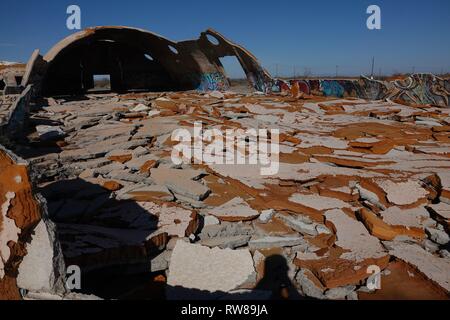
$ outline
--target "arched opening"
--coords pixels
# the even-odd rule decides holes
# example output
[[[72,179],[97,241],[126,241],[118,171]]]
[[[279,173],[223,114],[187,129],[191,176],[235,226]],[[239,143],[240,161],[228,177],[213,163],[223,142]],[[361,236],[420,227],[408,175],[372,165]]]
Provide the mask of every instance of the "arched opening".
[[[178,54],[179,52],[178,51],[174,46],[170,45],[168,46],[170,50],[173,54]]]
[[[102,75],[94,75],[94,86],[91,90],[91,91],[98,92],[109,91],[111,90],[111,86],[110,75],[108,74],[104,74]]]
[[[242,66],[236,56],[226,56],[219,58],[220,63],[221,63],[227,77],[230,86],[230,90],[241,93],[248,93],[252,92],[252,91],[248,82],[246,74],[242,67]]]
[[[219,45],[220,43],[218,39],[214,36],[210,34],[206,34],[206,36],[209,42],[214,45]]]
[[[173,51],[175,45],[168,40],[143,30],[128,28],[109,28],[105,27],[84,32],[82,36],[73,35],[65,39],[58,44],[44,57],[48,62],[48,68],[43,81],[43,95],[53,95],[80,94],[96,88],[96,76],[101,75],[108,75],[110,90],[116,92],[139,91],[169,91],[186,89],[180,84],[176,66],[178,51]],[[168,48],[174,52],[172,55],[166,53]]]

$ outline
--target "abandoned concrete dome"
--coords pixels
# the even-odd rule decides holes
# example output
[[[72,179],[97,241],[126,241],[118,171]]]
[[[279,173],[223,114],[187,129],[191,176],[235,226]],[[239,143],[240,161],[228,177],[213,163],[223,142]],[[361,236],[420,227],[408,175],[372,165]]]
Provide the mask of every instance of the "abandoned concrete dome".
[[[117,92],[123,92],[135,90],[157,91],[188,90],[196,89],[207,90],[220,90],[229,88],[229,82],[219,58],[226,56],[235,56],[241,65],[253,87],[260,90],[265,77],[269,78],[267,72],[263,70],[254,56],[243,48],[226,39],[219,33],[209,29],[201,34],[199,39],[175,42],[151,32],[135,28],[119,26],[105,26],[87,29],[69,36],[57,43],[43,58],[41,65],[42,95],[61,95],[82,93],[94,87],[94,75],[109,75],[111,90]]]

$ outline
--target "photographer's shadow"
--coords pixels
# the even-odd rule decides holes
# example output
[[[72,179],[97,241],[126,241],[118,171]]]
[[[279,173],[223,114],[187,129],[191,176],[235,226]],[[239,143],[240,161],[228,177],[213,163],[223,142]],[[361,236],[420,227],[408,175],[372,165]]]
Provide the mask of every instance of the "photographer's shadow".
[[[281,255],[273,255],[266,258],[264,262],[264,276],[257,284],[254,289],[272,292],[271,300],[296,300],[304,298],[299,293],[294,285],[288,275],[289,268],[285,257]]]
[[[213,292],[202,290],[185,288],[180,286],[166,286],[166,299],[171,300],[259,300],[296,300],[305,299],[299,293],[290,279],[288,275],[289,268],[286,259],[280,255],[273,255],[266,258],[264,264],[264,276],[256,285],[253,289],[245,290],[236,290],[233,292],[223,292],[219,291]]]

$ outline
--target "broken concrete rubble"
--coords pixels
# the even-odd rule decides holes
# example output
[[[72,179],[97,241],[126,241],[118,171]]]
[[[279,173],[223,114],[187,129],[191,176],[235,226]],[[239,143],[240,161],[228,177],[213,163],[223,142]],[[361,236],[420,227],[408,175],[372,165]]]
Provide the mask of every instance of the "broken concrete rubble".
[[[217,217],[211,216],[207,216],[205,217],[204,218],[204,226],[215,225],[221,224],[220,223],[219,219],[215,218]]]
[[[206,186],[194,180],[197,179],[204,174],[204,172],[186,169],[187,170],[180,170],[169,168],[154,168],[150,170],[152,180],[158,184],[164,185],[174,193],[183,196],[185,196],[194,200],[199,201],[203,200],[209,195],[210,191]]]
[[[317,224],[312,221],[308,217],[296,216],[292,216],[284,214],[277,215],[277,217],[285,223],[291,228],[303,234],[308,235],[315,236],[319,234],[330,234],[331,232],[326,226]]]
[[[448,234],[444,231],[433,228],[428,227],[427,226],[426,231],[430,239],[434,242],[440,245],[445,245],[450,242],[450,238]]]
[[[418,181],[414,181],[400,182],[397,183],[389,180],[380,180],[376,183],[386,192],[386,196],[388,201],[396,205],[407,205],[412,204],[427,196],[428,192],[422,188]]]
[[[266,237],[258,239],[250,240],[249,245],[250,249],[254,250],[259,249],[266,249],[284,247],[291,247],[299,245],[303,243],[304,242],[303,238],[299,237],[275,237],[271,236],[273,237]]]
[[[64,132],[60,127],[54,126],[47,126],[41,125],[36,127],[36,130],[39,135],[39,137],[42,141],[51,140],[56,140],[64,136]]]
[[[158,227],[160,231],[167,232],[169,236],[176,236],[181,237],[188,236],[195,233],[198,227],[198,215],[193,211],[175,207],[176,206],[168,207],[165,204],[162,208],[160,207],[154,207],[150,209],[146,206],[153,205],[150,203],[142,204],[147,210],[152,211],[158,214]]]
[[[281,95],[240,94],[224,91],[208,95],[195,92],[178,92],[107,94],[86,95],[81,101],[62,96],[44,100],[32,110],[28,135],[15,144],[15,152],[27,159],[35,187],[47,199],[50,221],[54,223],[65,265],[77,264],[81,267],[83,280],[105,276],[110,288],[118,289],[111,279],[144,274],[146,278],[158,276],[170,299],[197,293],[203,298],[233,298],[237,292],[259,291],[258,283],[263,280],[266,259],[274,255],[282,255],[286,260],[288,279],[296,285],[300,294],[320,299],[359,299],[368,297],[361,290],[370,275],[366,269],[374,264],[387,271],[394,262],[405,261],[399,266],[402,282],[414,284],[432,283],[438,290],[445,291],[446,282],[435,273],[447,271],[449,222],[446,189],[450,190],[447,175],[450,164],[447,153],[448,143],[443,141],[449,114],[443,108],[400,105],[392,102],[304,97],[300,100]],[[248,129],[275,125],[280,131],[280,171],[270,176],[260,176],[260,165],[219,165],[203,163],[173,164],[171,158],[174,143],[170,138],[174,129],[183,128],[191,132],[195,122],[201,120],[205,129]],[[55,240],[42,241],[41,232],[36,232],[21,267],[17,268],[19,286],[33,291],[24,297],[40,298],[35,289],[49,283],[47,291],[51,291],[53,276],[49,261]],[[22,254],[13,249],[24,231],[17,221],[18,213],[11,210],[21,197],[9,186],[16,186],[16,174],[6,174],[9,169],[0,173],[7,176],[7,183],[0,179],[0,189],[5,191],[0,203],[3,209],[1,237],[7,239],[1,253]],[[34,129],[41,123],[52,123],[64,132],[63,136],[44,141]],[[398,245],[415,246],[408,256],[403,256],[380,241],[393,241]],[[443,125],[438,129],[417,123],[419,114]],[[8,288],[12,288],[13,265],[8,261],[4,271]],[[410,264],[424,274],[424,280],[409,279]],[[41,265],[39,277],[30,277],[29,265]],[[36,218],[30,226],[43,228]],[[396,109],[395,117],[385,117]],[[99,288],[100,284],[94,280],[92,287]],[[385,276],[389,284],[397,283]],[[432,266],[422,265],[426,259]],[[95,293],[104,298],[104,291]]]
[[[300,269],[297,274],[295,279],[299,286],[302,292],[308,297],[319,299],[324,299],[327,297],[323,294],[326,289],[320,282],[312,273],[309,269]]]
[[[252,257],[249,251],[244,249],[237,250],[213,248],[213,249],[199,245],[185,243],[184,241],[179,240],[174,248],[169,269],[169,276],[167,282],[169,286],[167,294],[169,299],[181,299],[189,297],[183,295],[183,288],[199,290],[197,292],[192,290],[189,296],[190,299],[201,297],[207,294],[223,294],[236,289],[248,282],[251,282],[255,274]]]
[[[249,236],[253,235],[254,231],[252,227],[237,223],[221,222],[223,223],[211,225],[205,225],[202,229],[198,237],[202,240],[205,239],[218,237],[220,238],[224,238],[238,236]]]
[[[252,236],[242,235],[236,235],[238,236],[222,237],[206,238],[199,241],[199,244],[209,247],[218,247],[222,249],[228,248],[233,249],[244,246],[248,243],[251,237]]]
[[[34,228],[41,218],[41,212],[40,205],[33,192],[33,188],[28,173],[28,163],[11,152],[5,149],[0,144],[0,201],[1,205],[0,222],[0,299],[20,299],[19,290],[17,280],[20,264],[26,254],[27,239],[31,236]],[[46,263],[52,265],[53,261],[46,261]]]
[[[344,299],[350,300],[354,300],[353,295],[354,291],[356,288],[356,286],[347,286],[345,287],[334,288],[326,291],[325,295],[327,299],[336,300],[346,300]],[[357,301],[357,297],[356,295],[356,299]]]
[[[214,216],[215,216],[221,220],[226,221],[245,221],[252,220],[258,217],[260,213],[256,210],[252,209],[242,198],[235,198],[221,206],[214,209],[209,213]]]
[[[259,219],[262,223],[266,223],[270,221],[274,214],[274,210],[270,209],[268,210],[266,210],[262,211],[259,217]]]
[[[149,257],[163,250],[168,240],[168,235],[164,232],[155,232],[146,230],[109,228],[90,225],[62,224],[58,224],[62,248],[66,263],[70,265],[78,265],[85,273],[94,270],[131,265],[135,265],[137,270],[141,271],[146,270]]]
[[[379,240],[369,234],[362,223],[350,217],[341,210],[337,209],[333,209],[326,212],[325,216],[327,221],[331,222],[336,230],[337,241],[334,243],[338,246],[351,252],[341,254],[341,258],[358,262],[364,261],[365,259],[372,258],[378,259],[387,256]]]
[[[51,294],[44,292],[27,292],[25,296],[23,298],[24,300],[41,301],[43,300],[48,301],[58,301],[62,300],[77,301],[98,301],[102,300],[102,299],[94,295],[87,295],[75,293],[72,292],[64,295]]]
[[[446,291],[447,295],[450,291],[450,274],[449,267],[450,261],[447,259],[439,258],[424,250],[417,245],[393,241],[395,242],[385,242],[384,245],[390,250],[390,254],[402,260],[415,268],[429,279],[437,284]]]
[[[368,209],[363,208],[359,211],[359,215],[362,221],[371,234],[377,237],[382,240],[392,240],[397,237],[402,236],[410,236],[419,239],[423,239],[425,235],[423,228],[425,226],[417,227],[405,226],[405,220],[413,220],[418,221],[412,217],[404,218],[400,216],[402,214],[400,210],[399,216],[396,216],[395,221],[392,225],[388,223],[381,219]],[[397,224],[399,220],[403,220],[403,223]],[[408,213],[412,214],[412,211],[408,211]],[[389,222],[389,218],[385,220]]]
[[[40,221],[34,230],[31,242],[27,247],[27,253],[19,267],[18,273],[17,284],[19,288],[34,292],[44,292],[58,294],[65,294],[67,290],[65,285],[66,273],[64,260],[59,242],[57,238],[55,225],[46,217]]]

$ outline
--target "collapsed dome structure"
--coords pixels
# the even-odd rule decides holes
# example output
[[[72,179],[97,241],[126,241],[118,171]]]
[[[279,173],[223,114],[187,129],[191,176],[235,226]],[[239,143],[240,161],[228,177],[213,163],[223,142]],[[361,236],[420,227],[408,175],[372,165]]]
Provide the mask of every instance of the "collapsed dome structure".
[[[264,91],[264,83],[271,77],[260,65],[255,57],[245,49],[231,42],[215,31],[210,29],[202,33],[199,39],[175,42],[148,31],[135,28],[119,26],[101,26],[87,29],[71,35],[57,43],[41,60],[39,72],[41,76],[36,79],[41,85],[42,95],[62,95],[83,93],[94,87],[95,76],[104,76],[109,78],[111,91],[120,92],[141,90],[152,91],[187,90],[197,89],[206,90],[223,90],[229,88],[229,82],[219,58],[227,56],[235,56],[238,60],[254,89]]]

